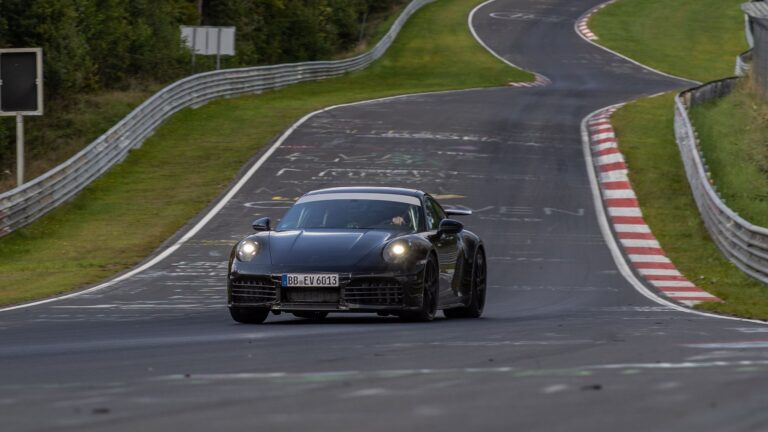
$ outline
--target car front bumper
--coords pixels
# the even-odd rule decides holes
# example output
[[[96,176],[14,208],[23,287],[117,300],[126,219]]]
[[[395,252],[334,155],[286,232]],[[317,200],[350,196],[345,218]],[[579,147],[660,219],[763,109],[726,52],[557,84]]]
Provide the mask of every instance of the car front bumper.
[[[413,274],[395,274],[389,273],[367,274],[340,274],[340,287],[329,288],[319,287],[282,287],[281,282],[281,274],[231,274],[228,280],[228,306],[233,307],[264,307],[276,312],[311,311],[338,312],[393,312],[415,310],[421,308],[423,293],[423,276],[421,272]]]

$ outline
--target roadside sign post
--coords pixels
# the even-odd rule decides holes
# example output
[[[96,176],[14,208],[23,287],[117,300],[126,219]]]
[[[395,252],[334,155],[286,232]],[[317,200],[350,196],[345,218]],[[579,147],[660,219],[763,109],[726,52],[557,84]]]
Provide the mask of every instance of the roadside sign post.
[[[194,69],[196,55],[216,55],[216,70],[220,69],[221,65],[221,55],[227,55],[231,56],[235,55],[235,41],[236,27],[191,26],[181,26],[181,37],[186,46],[190,49],[192,56],[192,65]]]
[[[24,134],[24,115],[43,115],[43,83],[42,48],[15,48],[13,49],[0,49],[0,116],[16,116],[16,152],[17,168],[16,173],[17,185],[21,186],[24,182],[25,167]]]
[[[22,113],[16,113],[16,148],[17,170],[16,174],[17,180],[17,186],[21,186],[24,182],[24,166],[25,168],[24,159],[24,122]]]
[[[217,45],[216,50],[216,70],[219,70],[220,68],[221,45],[221,32],[222,34],[221,28],[217,28],[217,34],[216,41]]]
[[[196,56],[196,29],[193,28],[192,33],[192,45],[191,50],[192,56],[191,60],[192,66],[193,71],[194,71]],[[183,37],[183,29],[182,31],[182,39]]]

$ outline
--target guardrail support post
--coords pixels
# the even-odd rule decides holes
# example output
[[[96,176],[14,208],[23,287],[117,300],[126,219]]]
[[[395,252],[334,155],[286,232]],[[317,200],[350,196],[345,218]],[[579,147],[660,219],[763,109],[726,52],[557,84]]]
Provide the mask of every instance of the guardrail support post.
[[[23,115],[20,113],[16,113],[16,132],[17,138],[16,142],[17,164],[17,185],[20,186],[24,183],[24,126]]]

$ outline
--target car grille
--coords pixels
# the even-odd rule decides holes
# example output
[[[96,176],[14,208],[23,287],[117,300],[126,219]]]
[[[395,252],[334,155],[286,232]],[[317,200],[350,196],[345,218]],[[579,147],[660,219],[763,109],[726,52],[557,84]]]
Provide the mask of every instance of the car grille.
[[[340,298],[340,292],[339,288],[307,287],[292,287],[283,289],[285,301],[293,303],[338,303]]]
[[[239,304],[257,304],[274,302],[277,298],[277,286],[270,277],[250,277],[248,278],[239,278],[231,281],[231,288],[232,302]]]
[[[353,279],[347,286],[344,291],[344,298],[348,303],[366,305],[400,305],[403,301],[403,290],[402,286],[396,279],[390,278],[361,278],[359,279]]]

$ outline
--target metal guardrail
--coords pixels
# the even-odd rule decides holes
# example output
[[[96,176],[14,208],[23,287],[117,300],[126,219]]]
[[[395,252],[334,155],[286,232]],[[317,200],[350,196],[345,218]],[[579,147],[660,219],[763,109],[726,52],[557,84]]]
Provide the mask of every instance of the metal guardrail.
[[[753,25],[749,15],[745,14],[745,37],[750,49],[754,48],[754,42]]]
[[[320,61],[224,70],[197,74],[178,81],[161,90],[139,106],[108,131],[68,160],[28,183],[0,195],[0,237],[5,235],[37,219],[75,195],[116,164],[122,161],[131,149],[137,148],[166,120],[176,112],[189,107],[197,107],[217,98],[257,93],[301,82],[333,77],[365,68],[384,54],[406,22],[418,9],[437,0],[413,0],[401,14],[384,37],[370,51],[352,58],[334,61]]]
[[[716,191],[702,153],[699,140],[688,114],[688,109],[712,100],[723,97],[732,92],[738,82],[737,77],[713,82],[685,91],[677,96],[675,102],[675,126],[676,138],[683,160],[687,177],[700,214],[713,240],[725,255],[743,271],[764,283],[768,283],[768,229],[754,225],[742,218],[738,214],[727,207]]]
[[[735,75],[741,77],[747,75],[751,69],[751,64],[753,55],[751,49],[737,56],[736,58]]]
[[[751,69],[751,63],[753,59],[753,51],[755,42],[753,29],[754,27],[753,23],[749,15],[745,13],[744,17],[745,23],[745,36],[749,49],[743,53],[739,54],[736,59],[735,75],[740,77],[748,74]]]
[[[762,96],[768,97],[768,55],[765,54],[768,52],[768,2],[760,0],[754,0],[741,4],[741,9],[746,14],[745,34],[747,42],[750,45],[751,57],[749,68],[751,79]]]

